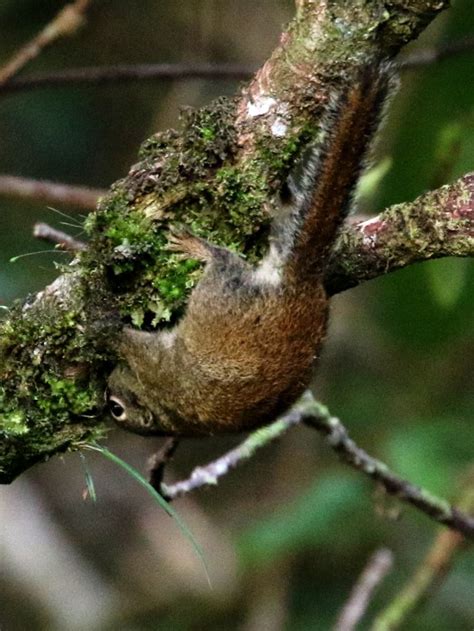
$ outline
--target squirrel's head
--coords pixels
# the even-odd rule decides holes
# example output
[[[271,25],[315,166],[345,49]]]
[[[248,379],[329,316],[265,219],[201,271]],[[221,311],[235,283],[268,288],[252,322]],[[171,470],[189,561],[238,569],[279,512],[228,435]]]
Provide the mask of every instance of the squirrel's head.
[[[109,377],[106,393],[106,401],[109,412],[118,425],[124,428],[143,435],[164,435],[163,429],[146,403],[146,394],[143,387],[134,374],[126,364],[119,364],[113,371]]]

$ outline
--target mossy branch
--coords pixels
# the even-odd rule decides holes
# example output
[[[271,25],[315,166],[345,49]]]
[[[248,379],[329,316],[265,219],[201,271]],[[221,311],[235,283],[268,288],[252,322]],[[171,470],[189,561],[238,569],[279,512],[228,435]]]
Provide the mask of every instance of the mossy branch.
[[[85,225],[90,238],[89,247],[57,281],[24,305],[13,307],[0,329],[0,482],[9,482],[25,469],[57,452],[75,448],[104,434],[102,414],[104,379],[115,358],[107,342],[123,322],[161,326],[178,317],[201,270],[192,262],[184,262],[163,250],[168,222],[184,222],[196,233],[244,253],[251,262],[257,260],[266,247],[268,228],[281,184],[307,144],[317,136],[320,115],[331,93],[355,68],[379,57],[392,57],[450,3],[446,0],[343,0],[336,2],[298,1],[297,13],[273,54],[239,96],[185,115],[181,132],[169,131],[150,138],[142,147],[138,164],[132,167],[127,177],[115,184]]]
[[[368,220],[344,228],[334,249],[331,266],[328,271],[326,285],[328,292],[332,295],[348,289],[366,281],[397,270],[417,262],[450,256],[463,257],[474,257],[474,173],[470,173],[451,184],[425,194],[413,201],[392,206],[379,215]]]

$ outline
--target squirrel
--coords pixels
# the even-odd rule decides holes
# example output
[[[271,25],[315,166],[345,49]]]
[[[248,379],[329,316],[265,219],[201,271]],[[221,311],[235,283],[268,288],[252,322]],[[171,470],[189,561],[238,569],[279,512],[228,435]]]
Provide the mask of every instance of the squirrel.
[[[121,359],[108,379],[107,400],[110,413],[120,426],[143,435],[193,436],[250,430],[271,422],[291,406],[309,385],[327,328],[329,301],[324,285],[324,275],[339,228],[350,210],[353,194],[373,137],[379,126],[384,106],[394,81],[392,68],[383,61],[366,67],[331,99],[323,119],[323,140],[307,151],[298,175],[289,175],[279,210],[272,222],[268,253],[257,266],[252,266],[230,250],[210,243],[185,229],[170,230],[168,249],[205,263],[203,276],[191,293],[184,316],[172,329],[152,332],[123,328],[117,348]]]

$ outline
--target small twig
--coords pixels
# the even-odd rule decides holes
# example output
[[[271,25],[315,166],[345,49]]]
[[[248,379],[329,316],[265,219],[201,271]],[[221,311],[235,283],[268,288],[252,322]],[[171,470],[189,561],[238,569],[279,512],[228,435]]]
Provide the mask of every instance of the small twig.
[[[307,392],[290,412],[272,424],[253,433],[240,445],[209,464],[195,469],[189,478],[171,485],[161,485],[161,493],[171,500],[204,486],[215,485],[219,479],[241,463],[253,456],[257,450],[279,437],[291,427],[303,422],[326,436],[332,449],[338,453],[343,461],[381,484],[387,493],[394,495],[399,499],[416,507],[435,521],[461,533],[470,539],[474,539],[474,518],[451,506],[448,502],[401,478],[392,472],[384,463],[371,457],[350,439],[347,431],[338,418],[331,416],[327,408],[318,402]]]
[[[40,201],[49,204],[63,204],[70,206],[87,210],[92,210],[96,208],[98,199],[103,196],[108,192],[101,189],[95,189],[82,186],[75,186],[51,182],[43,180],[39,180],[7,175],[0,175],[0,195],[22,199]]]
[[[399,499],[416,507],[437,522],[463,534],[468,538],[474,540],[474,518],[451,506],[447,501],[432,494],[425,489],[401,478],[392,472],[386,464],[370,456],[350,439],[347,430],[338,418],[331,416],[327,408],[306,395],[307,409],[304,420],[308,426],[312,427],[326,436],[332,449],[338,453],[343,461],[381,484],[387,493],[395,496]]]
[[[388,549],[384,548],[377,551],[372,555],[354,587],[347,601],[342,610],[334,627],[334,631],[353,631],[365,613],[375,590],[391,569],[393,564],[393,553]]]
[[[255,72],[258,66],[251,64],[227,63],[222,64],[202,63],[187,64],[183,63],[161,63],[159,64],[129,64],[68,69],[50,73],[37,73],[32,76],[16,78],[4,85],[0,85],[0,93],[6,94],[39,88],[52,88],[70,85],[103,85],[111,83],[123,83],[136,81],[157,80],[217,79],[230,80],[244,80],[250,78]],[[453,56],[474,51],[474,37],[468,37],[457,42],[450,43],[440,47],[423,49],[407,57],[399,63],[402,70],[411,70],[438,62]]]
[[[34,225],[33,232],[33,236],[39,239],[55,244],[64,250],[71,252],[77,252],[85,250],[88,247],[86,243],[76,239],[64,232],[56,229],[49,225],[48,224],[39,222]]]
[[[435,47],[421,49],[411,54],[401,61],[401,68],[405,70],[409,70],[433,64],[446,59],[457,55],[474,51],[474,36],[468,36],[457,41],[451,42]]]
[[[428,553],[412,576],[394,599],[376,618],[370,631],[394,631],[402,626],[408,617],[427,597],[434,589],[438,587],[449,572],[458,556],[463,550],[468,542],[461,533],[453,531],[442,531],[436,537]],[[463,494],[459,501],[459,506],[468,513],[474,513],[474,477],[471,472],[470,478]]]
[[[74,3],[66,5],[57,14],[35,37],[17,51],[9,61],[0,68],[0,85],[5,84],[13,77],[28,63],[39,55],[44,49],[52,44],[58,39],[75,33],[84,23],[84,14],[88,7],[91,0],[76,0]]]
[[[216,460],[204,466],[196,468],[188,479],[169,485],[161,484],[161,492],[166,499],[171,500],[204,486],[216,485],[219,479],[225,475],[232,469],[253,456],[257,450],[280,437],[291,427],[301,422],[303,415],[296,405],[295,408],[282,418],[270,425],[256,431],[248,436],[245,441]]]
[[[51,73],[36,73],[31,76],[17,78],[0,87],[0,93],[6,94],[39,88],[53,88],[71,85],[103,85],[113,83],[124,83],[137,81],[158,80],[212,79],[235,80],[247,79],[255,73],[257,66],[246,64],[234,64],[230,63],[222,64],[198,63],[193,64],[177,63],[161,63],[159,64],[131,64],[67,69]]]
[[[179,444],[179,439],[172,437],[167,439],[161,449],[151,456],[149,460],[149,482],[154,489],[160,493],[162,492],[162,484],[165,468],[174,455]]]

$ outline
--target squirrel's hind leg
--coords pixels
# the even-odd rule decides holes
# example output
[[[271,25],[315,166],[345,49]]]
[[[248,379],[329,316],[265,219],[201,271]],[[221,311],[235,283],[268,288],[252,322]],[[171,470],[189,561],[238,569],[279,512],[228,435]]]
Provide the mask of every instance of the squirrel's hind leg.
[[[170,251],[182,254],[184,258],[192,258],[201,261],[207,262],[211,261],[214,255],[214,250],[219,248],[217,248],[203,239],[194,235],[187,228],[176,228],[172,227],[169,231],[166,249]]]
[[[168,239],[167,249],[181,254],[183,258],[191,258],[211,264],[217,269],[235,269],[243,270],[247,268],[247,264],[235,253],[225,247],[217,246],[200,237],[196,236],[186,228],[170,228]]]

